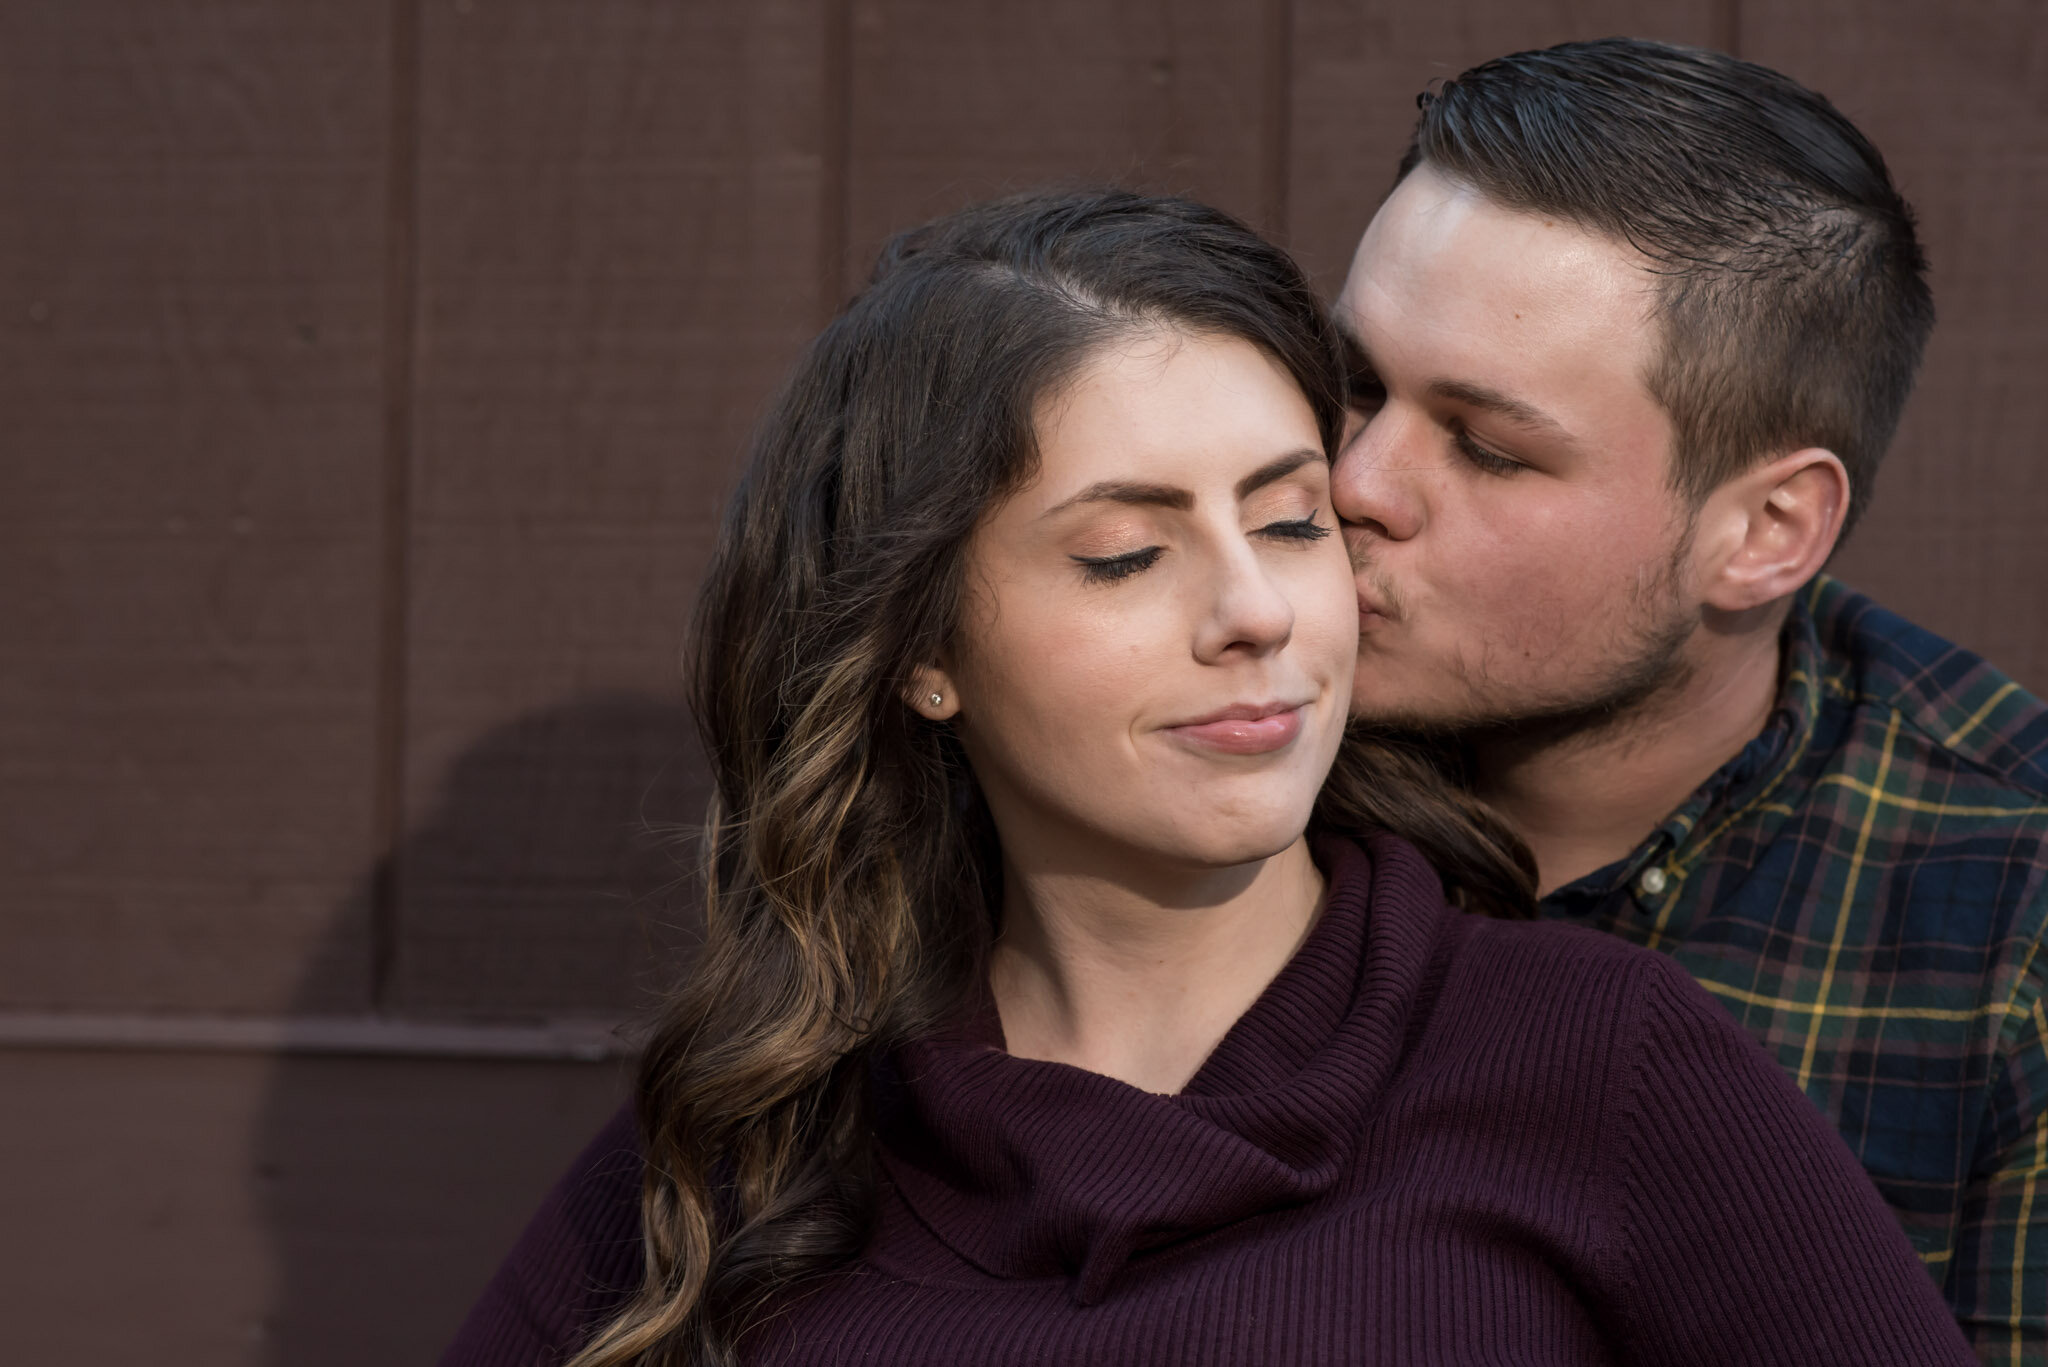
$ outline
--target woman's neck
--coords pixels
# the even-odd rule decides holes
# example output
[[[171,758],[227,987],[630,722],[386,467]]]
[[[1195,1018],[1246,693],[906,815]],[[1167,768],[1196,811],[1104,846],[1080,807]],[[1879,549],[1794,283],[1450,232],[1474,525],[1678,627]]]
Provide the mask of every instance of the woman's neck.
[[[1302,838],[1278,855],[1229,870],[1157,875],[1144,880],[1063,869],[1006,867],[1005,929],[991,956],[990,982],[1010,1054],[1020,1057],[1067,1063],[1157,1093],[1178,1093],[1304,941],[1322,902],[1323,880]]]

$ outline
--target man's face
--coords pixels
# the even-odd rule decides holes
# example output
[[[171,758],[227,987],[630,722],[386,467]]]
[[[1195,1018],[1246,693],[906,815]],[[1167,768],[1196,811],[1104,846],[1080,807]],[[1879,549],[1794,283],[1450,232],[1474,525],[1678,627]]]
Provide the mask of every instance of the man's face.
[[[1700,620],[1686,582],[1691,516],[1670,485],[1672,422],[1644,385],[1658,340],[1652,316],[1655,279],[1626,247],[1563,221],[1506,209],[1424,165],[1398,186],[1364,234],[1336,312],[1364,355],[1357,415],[1335,470],[1333,494],[1356,564],[1362,633],[1352,701],[1355,715],[1437,731],[1537,723],[1567,733],[1609,722],[1684,674],[1683,649]]]

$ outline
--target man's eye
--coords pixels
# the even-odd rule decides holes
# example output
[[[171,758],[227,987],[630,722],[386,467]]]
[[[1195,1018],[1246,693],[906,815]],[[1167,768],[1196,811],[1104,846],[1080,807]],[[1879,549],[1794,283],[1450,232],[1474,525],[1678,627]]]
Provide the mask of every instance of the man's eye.
[[[1481,446],[1471,438],[1469,434],[1461,430],[1454,434],[1453,442],[1462,456],[1476,468],[1489,475],[1506,476],[1515,474],[1526,468],[1520,463],[1501,456]]]
[[[1109,583],[1124,579],[1143,571],[1157,561],[1163,548],[1153,546],[1114,556],[1094,557],[1076,555],[1071,558],[1082,567],[1084,578],[1091,583]]]
[[[1322,525],[1313,514],[1306,518],[1281,521],[1268,524],[1258,529],[1260,534],[1287,540],[1318,541],[1328,536],[1332,528]]]

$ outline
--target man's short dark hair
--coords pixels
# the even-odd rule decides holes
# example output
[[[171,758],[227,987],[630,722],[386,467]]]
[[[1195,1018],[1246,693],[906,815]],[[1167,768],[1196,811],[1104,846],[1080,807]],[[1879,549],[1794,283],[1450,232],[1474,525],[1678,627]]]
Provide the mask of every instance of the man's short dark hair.
[[[1852,484],[1844,531],[1860,514],[1911,387],[1934,316],[1910,208],[1894,188],[1880,153],[1827,99],[1769,68],[1715,52],[1642,40],[1608,39],[1515,54],[1482,64],[1420,97],[1421,116],[1399,176],[1425,163],[1511,209],[1555,215],[1635,247],[1660,275],[1661,355],[1645,378],[1651,393],[1671,413],[1677,434],[1673,483],[1696,504],[1715,487],[1761,460],[1807,446],[1827,447],[1844,462]]]

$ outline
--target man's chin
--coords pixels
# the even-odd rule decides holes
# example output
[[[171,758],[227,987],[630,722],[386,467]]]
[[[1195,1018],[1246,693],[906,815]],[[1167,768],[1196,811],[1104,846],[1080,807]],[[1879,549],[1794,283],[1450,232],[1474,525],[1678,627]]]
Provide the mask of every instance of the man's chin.
[[[1353,726],[1383,737],[1419,742],[1429,746],[1475,754],[1508,748],[1520,751],[1548,750],[1575,740],[1582,740],[1625,724],[1627,714],[1603,705],[1580,708],[1533,708],[1526,710],[1453,709],[1415,705],[1381,705],[1354,709],[1349,718]]]
[[[1690,672],[1673,650],[1640,659],[1596,686],[1576,695],[1520,698],[1474,697],[1469,690],[1450,685],[1434,691],[1416,690],[1398,693],[1353,688],[1349,719],[1356,726],[1474,749],[1504,746],[1520,750],[1542,750],[1626,733],[1655,707],[1659,698],[1683,687]]]
[[[1407,734],[1438,739],[1456,738],[1476,729],[1486,729],[1513,720],[1468,708],[1446,707],[1439,701],[1354,696],[1349,716],[1350,723],[1378,732]]]
[[[1366,680],[1367,662],[1362,660],[1350,699],[1349,721],[1384,730],[1432,732],[1455,731],[1469,725],[1493,719],[1500,709],[1488,707],[1470,695],[1470,689],[1456,682],[1434,683],[1387,677],[1389,672],[1375,667],[1372,680]]]

